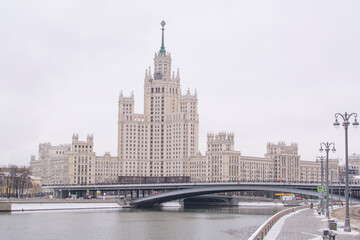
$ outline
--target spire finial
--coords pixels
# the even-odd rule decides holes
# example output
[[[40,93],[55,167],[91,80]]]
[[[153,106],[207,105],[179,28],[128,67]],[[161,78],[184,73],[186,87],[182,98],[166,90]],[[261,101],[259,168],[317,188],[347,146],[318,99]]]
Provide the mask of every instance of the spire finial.
[[[166,53],[165,47],[164,44],[164,27],[166,24],[167,23],[163,20],[164,21],[160,21],[162,22],[160,23],[162,27],[162,43],[161,47],[160,52],[161,55],[165,55]]]
[[[164,20],[161,22],[162,30],[164,30],[164,25],[165,27],[166,23]]]

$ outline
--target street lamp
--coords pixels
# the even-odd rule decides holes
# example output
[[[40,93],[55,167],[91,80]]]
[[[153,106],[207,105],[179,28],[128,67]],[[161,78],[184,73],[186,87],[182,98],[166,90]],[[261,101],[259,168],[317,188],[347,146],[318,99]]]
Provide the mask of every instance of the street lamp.
[[[357,128],[359,124],[357,120],[357,113],[353,112],[354,113],[348,114],[346,111],[345,114],[337,113],[335,115],[335,121],[333,124],[335,128],[338,128],[340,125],[337,118],[340,116],[343,120],[343,124],[345,131],[345,160],[346,170],[345,187],[346,207],[346,213],[345,220],[344,231],[349,232],[351,232],[350,222],[349,209],[349,181],[348,177],[349,173],[348,162],[348,127],[350,124],[349,120],[352,115],[355,119],[352,125],[356,128]]]
[[[326,158],[323,156],[317,156],[316,159],[318,161],[320,161],[321,165],[321,185],[323,188],[324,184],[323,167],[323,160]],[[321,214],[324,215],[324,191],[322,191],[322,195],[320,205],[321,210]]]
[[[330,182],[331,186],[330,185],[331,192],[330,190],[331,194],[330,196],[331,204],[331,209],[333,209],[333,171],[331,171],[331,176],[330,180],[331,178]]]
[[[322,152],[324,151],[323,146],[325,147],[326,155],[326,172],[325,176],[326,186],[326,192],[325,196],[326,206],[326,216],[328,219],[330,218],[329,213],[329,200],[328,196],[329,182],[329,153],[331,145],[332,147],[332,152],[334,152],[336,151],[334,142],[328,143],[330,142],[323,143],[325,142],[321,142],[319,151]]]

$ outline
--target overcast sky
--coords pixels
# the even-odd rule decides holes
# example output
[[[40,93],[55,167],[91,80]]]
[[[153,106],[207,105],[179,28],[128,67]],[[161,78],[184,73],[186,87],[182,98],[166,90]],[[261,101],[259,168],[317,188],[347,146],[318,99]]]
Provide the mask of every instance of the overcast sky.
[[[161,40],[160,21],[166,20],[165,41],[166,50],[172,53],[172,70],[180,69],[182,92],[190,88],[192,93],[197,89],[200,119],[199,144],[201,152],[205,153],[207,132],[229,131],[235,133],[235,149],[248,156],[264,156],[267,142],[298,142],[301,159],[315,161],[321,141],[335,141],[337,150],[331,157],[344,158],[344,129],[333,129],[334,116],[336,112],[360,112],[359,94],[360,84],[360,1],[238,1],[73,1],[0,1],[0,165],[14,164],[28,165],[32,154],[38,155],[39,143],[50,142],[54,145],[71,143],[72,133],[78,133],[81,140],[85,140],[88,133],[94,134],[96,155],[102,155],[109,150],[113,156],[117,156],[117,106],[119,93],[122,89],[125,95],[135,92],[135,111],[143,114],[143,89],[145,69],[153,65],[154,53],[160,49]],[[360,153],[360,129],[355,130],[351,127],[349,131],[349,153]]]

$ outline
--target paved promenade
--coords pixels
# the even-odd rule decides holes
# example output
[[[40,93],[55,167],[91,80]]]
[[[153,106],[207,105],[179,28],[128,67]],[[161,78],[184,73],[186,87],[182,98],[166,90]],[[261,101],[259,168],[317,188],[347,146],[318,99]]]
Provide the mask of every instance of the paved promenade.
[[[268,233],[265,238],[267,240],[308,240],[323,240],[322,236],[323,230],[328,229],[327,223],[327,219],[323,216],[318,216],[316,209],[304,209],[288,215],[279,220]],[[336,238],[338,240],[353,240],[360,239],[360,233],[353,229],[352,228],[352,232],[348,233],[343,231],[344,221],[340,221],[337,219],[334,220],[338,223],[338,230],[333,232],[337,233]]]

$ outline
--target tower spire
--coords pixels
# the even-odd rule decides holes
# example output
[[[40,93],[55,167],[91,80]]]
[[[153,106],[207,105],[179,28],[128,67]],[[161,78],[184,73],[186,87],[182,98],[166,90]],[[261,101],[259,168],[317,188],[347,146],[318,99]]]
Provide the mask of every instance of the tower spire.
[[[161,54],[159,55],[165,55],[166,53],[165,47],[164,44],[164,27],[166,23],[167,22],[163,21],[161,22],[162,30],[162,43],[161,48],[159,53]]]

